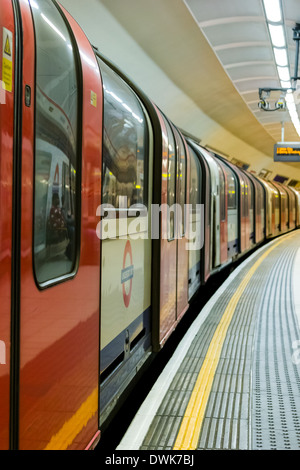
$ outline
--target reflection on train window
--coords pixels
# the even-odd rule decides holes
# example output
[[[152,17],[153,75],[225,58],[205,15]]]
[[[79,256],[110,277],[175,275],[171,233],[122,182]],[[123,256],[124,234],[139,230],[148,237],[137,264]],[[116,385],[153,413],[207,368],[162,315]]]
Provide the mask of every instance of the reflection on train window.
[[[224,174],[221,167],[219,163],[218,162],[218,167],[220,186],[220,220],[223,221],[226,219],[226,209],[225,190],[225,179]]]
[[[199,161],[194,151],[191,147],[189,147],[190,161],[191,162],[190,181],[189,204],[193,205],[192,206],[192,213],[195,214],[196,212],[196,205],[201,203],[200,202],[200,172],[201,170]]]
[[[112,205],[116,209],[127,209],[134,204],[147,204],[146,170],[148,153],[147,126],[142,108],[136,96],[122,79],[102,61],[98,58],[103,81],[104,95],[104,121],[103,144],[103,203]]]
[[[186,156],[185,149],[184,145],[180,136],[179,137],[179,144],[178,167],[178,183],[179,199],[179,203],[181,207],[182,214],[181,225],[181,236],[185,235],[184,222],[184,218],[186,199]]]
[[[167,186],[167,204],[170,209],[170,227],[169,233],[168,240],[173,240],[175,236],[175,217],[174,210],[171,210],[172,206],[176,203],[176,165],[175,142],[174,137],[170,126],[167,120],[164,117],[165,124],[167,129],[168,139],[168,163]]]
[[[248,179],[245,179],[244,187],[245,191],[245,200],[244,198],[245,204],[245,216],[248,217],[249,217],[250,201],[249,195],[251,197],[250,187],[250,183],[249,183]]]
[[[32,12],[34,20],[36,39],[36,102],[35,185],[34,230],[34,260],[36,279],[41,284],[72,273],[75,267],[76,249],[75,225],[76,219],[76,182],[77,160],[76,150],[77,140],[78,84],[73,50],[68,30],[57,8],[48,0],[40,0],[38,10],[32,1]]]
[[[228,209],[232,209],[232,210],[237,208],[237,185],[236,178],[232,170],[225,166],[224,168],[227,175],[227,179],[228,197],[227,203],[228,205]]]

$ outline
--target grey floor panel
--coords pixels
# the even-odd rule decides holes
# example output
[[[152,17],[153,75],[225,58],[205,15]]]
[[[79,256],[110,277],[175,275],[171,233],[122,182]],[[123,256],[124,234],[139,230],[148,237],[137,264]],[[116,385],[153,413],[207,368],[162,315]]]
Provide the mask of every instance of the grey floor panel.
[[[300,335],[293,305],[291,277],[292,266],[296,251],[300,244],[299,232],[273,250],[257,269],[250,280],[237,305],[226,335],[206,409],[197,449],[300,449],[300,391],[299,368],[292,361],[292,342],[300,339]],[[160,406],[141,448],[145,450],[164,449],[172,449],[178,433],[182,419],[213,336],[231,298],[245,275],[261,255],[261,252],[243,269],[217,301],[195,337]]]
[[[293,263],[296,252],[299,247],[298,239],[292,239],[288,247],[284,248],[274,265],[264,290],[264,294],[259,313],[256,343],[255,363],[253,369],[253,449],[300,449],[300,404],[299,393],[300,389],[299,374],[299,368],[293,363],[292,358],[293,351],[292,346],[293,341],[300,338],[299,328],[296,319],[293,303],[292,281],[291,277]]]

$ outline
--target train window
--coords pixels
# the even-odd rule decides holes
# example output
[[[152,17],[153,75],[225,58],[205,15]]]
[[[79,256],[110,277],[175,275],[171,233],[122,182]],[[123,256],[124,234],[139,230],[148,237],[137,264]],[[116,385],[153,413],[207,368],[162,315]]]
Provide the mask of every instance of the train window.
[[[236,178],[232,170],[226,166],[224,166],[225,171],[227,176],[227,194],[228,192],[227,201],[228,209],[232,209],[232,210],[237,208],[237,185]]]
[[[181,236],[185,235],[184,219],[186,199],[186,156],[185,148],[181,137],[179,135],[179,146],[178,163],[178,167],[177,171],[178,175],[178,185],[179,199],[179,203],[181,207],[182,214],[181,223]]]
[[[248,184],[249,184],[250,198],[250,210],[254,210],[254,190],[255,192],[254,183],[250,179]]]
[[[225,178],[221,167],[219,163],[218,164],[219,179],[220,191],[220,220],[223,221],[226,219],[226,210],[225,191]]]
[[[251,198],[250,189],[250,185],[249,180],[245,178],[244,183],[244,191],[245,199],[244,197],[245,205],[245,216],[248,217],[249,217],[250,200],[249,196],[249,194]]]
[[[35,274],[38,284],[42,284],[72,274],[75,268],[76,259],[77,223],[77,211],[76,194],[78,163],[77,143],[78,139],[78,108],[79,96],[78,73],[74,54],[72,41],[66,25],[57,7],[50,0],[39,0],[37,9],[35,2],[31,3],[35,29],[36,45],[36,104],[35,135],[35,179],[34,224],[34,258]]]
[[[128,209],[134,204],[140,204],[147,205],[147,196],[146,175],[148,152],[147,126],[144,114],[139,100],[129,87],[117,74],[98,58],[99,65],[103,81],[104,97],[104,121],[103,144],[103,202],[112,205],[116,210]]]
[[[200,163],[197,156],[193,149],[189,146],[189,151],[191,164],[190,179],[190,187],[189,202],[192,206],[192,213],[195,214],[196,212],[196,205],[200,203],[200,199],[201,195],[200,190],[200,173],[201,169],[200,167]]]
[[[170,126],[167,120],[164,118],[167,130],[168,138],[168,164],[167,187],[167,204],[170,209],[174,205],[176,201],[176,163],[175,142],[173,134]],[[170,224],[168,240],[174,239],[175,235],[175,218],[174,211],[170,210]]]
[[[246,196],[246,185],[245,180],[244,180],[242,175],[240,176],[241,184],[241,195],[242,217],[246,217],[247,216],[247,212],[246,203],[247,203]]]

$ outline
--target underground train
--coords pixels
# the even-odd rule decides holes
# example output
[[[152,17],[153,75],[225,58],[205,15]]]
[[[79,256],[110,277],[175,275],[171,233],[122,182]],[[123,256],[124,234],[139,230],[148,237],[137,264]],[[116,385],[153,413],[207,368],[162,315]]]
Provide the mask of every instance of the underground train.
[[[212,275],[266,240],[300,227],[299,194],[291,188],[256,177],[206,149],[175,126],[153,102],[129,79],[92,46],[78,25],[65,9],[52,0],[1,0],[0,23],[2,35],[0,127],[0,390],[0,449],[91,449],[99,441],[100,433],[118,406],[124,393],[164,345],[188,309],[191,300]],[[190,208],[188,218],[174,217],[174,211],[160,210],[175,205],[185,211]],[[189,236],[201,225],[202,241],[199,245]]]

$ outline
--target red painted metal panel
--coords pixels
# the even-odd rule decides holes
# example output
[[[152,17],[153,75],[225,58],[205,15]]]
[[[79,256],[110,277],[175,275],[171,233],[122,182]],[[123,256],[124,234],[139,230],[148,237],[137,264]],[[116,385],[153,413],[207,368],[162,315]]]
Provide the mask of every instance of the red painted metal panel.
[[[0,405],[0,450],[8,449],[9,445],[9,404],[10,382],[10,354],[11,302],[11,274],[12,218],[12,178],[13,156],[13,134],[14,112],[14,83],[13,83],[15,72],[14,68],[15,46],[15,30],[13,9],[11,0],[1,0],[0,19],[0,40],[1,46],[0,69],[0,81],[3,78],[3,68],[2,44],[6,39],[7,31],[11,32],[13,37],[12,62],[12,71],[11,75],[12,85],[12,92],[4,91],[0,82],[0,303],[1,307],[0,320],[0,392],[1,396]]]
[[[81,248],[79,268],[75,278],[42,291],[38,289],[34,279],[32,243],[33,233],[33,204],[34,144],[34,101],[30,108],[23,106],[22,191],[22,210],[21,295],[21,351],[20,386],[20,449],[64,448],[77,448],[84,449],[98,429],[99,325],[100,243],[96,235],[96,208],[100,203],[101,186],[102,90],[99,70],[91,46],[75,21],[67,15],[80,50],[83,76],[83,107]],[[32,19],[28,0],[22,0],[21,5],[24,41],[23,83],[35,87],[33,51],[35,50]],[[97,97],[96,107],[91,102],[91,90]],[[78,411],[83,408],[83,417]]]

